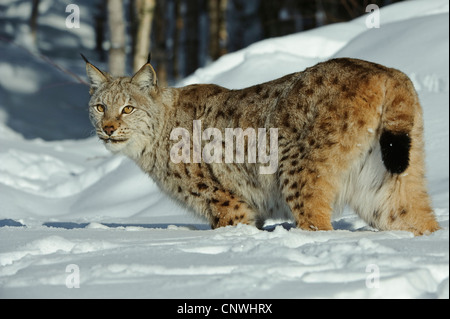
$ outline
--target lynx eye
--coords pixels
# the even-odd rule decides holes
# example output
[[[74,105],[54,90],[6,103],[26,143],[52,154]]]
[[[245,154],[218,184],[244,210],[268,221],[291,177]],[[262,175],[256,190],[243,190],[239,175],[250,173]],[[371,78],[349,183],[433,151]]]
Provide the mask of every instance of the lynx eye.
[[[96,105],[95,107],[98,112],[103,113],[105,112],[105,107],[103,105],[99,104],[100,105]]]
[[[129,106],[125,106],[122,110],[122,114],[131,114],[134,110],[135,108],[133,106],[127,105]]]

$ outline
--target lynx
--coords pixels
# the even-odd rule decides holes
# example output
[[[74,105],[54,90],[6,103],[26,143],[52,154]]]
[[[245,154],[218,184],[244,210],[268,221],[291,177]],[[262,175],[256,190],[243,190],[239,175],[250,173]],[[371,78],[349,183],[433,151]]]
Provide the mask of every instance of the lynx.
[[[306,230],[332,230],[331,216],[347,205],[371,226],[379,230],[403,230],[419,235],[428,234],[440,228],[435,218],[425,184],[423,126],[422,112],[417,94],[410,79],[400,71],[362,60],[347,58],[333,59],[269,82],[238,90],[232,90],[212,84],[194,85],[178,88],[166,88],[158,85],[156,74],[149,61],[131,77],[113,77],[95,67],[84,57],[90,84],[90,118],[100,139],[111,152],[126,155],[151,177],[164,192],[184,206],[206,218],[213,228],[243,223],[262,228],[265,220],[277,214],[294,217],[297,227]],[[249,153],[245,153],[245,161],[228,163],[197,161],[172,161],[170,155],[173,145],[182,141],[171,138],[171,132],[178,127],[192,133],[195,121],[201,121],[203,128],[215,128],[224,135],[226,128],[230,128],[277,129],[277,167],[272,174],[260,174],[259,168],[267,164],[248,161]],[[192,141],[186,147],[192,159],[195,148]],[[201,139],[203,146],[209,141]],[[244,138],[249,145],[249,135]],[[268,137],[264,142],[270,147]]]

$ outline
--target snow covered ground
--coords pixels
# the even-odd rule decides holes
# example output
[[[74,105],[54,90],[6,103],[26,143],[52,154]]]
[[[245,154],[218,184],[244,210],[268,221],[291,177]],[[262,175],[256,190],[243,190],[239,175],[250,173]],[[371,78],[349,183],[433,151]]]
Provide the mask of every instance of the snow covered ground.
[[[291,73],[332,57],[345,56],[361,58],[401,69],[411,77],[419,93],[425,114],[426,146],[429,189],[437,217],[442,229],[428,236],[416,237],[405,231],[378,232],[368,226],[349,210],[334,219],[332,232],[308,232],[293,228],[291,224],[274,221],[261,230],[243,225],[212,230],[205,222],[191,215],[159,192],[154,183],[126,158],[110,155],[92,134],[87,117],[87,88],[40,58],[9,42],[0,41],[0,298],[331,298],[449,298],[449,6],[447,0],[415,0],[386,7],[380,11],[380,29],[367,29],[364,16],[355,20],[289,36],[262,41],[238,52],[227,55],[183,81],[180,85],[195,83],[215,83],[232,88],[239,88]],[[81,77],[84,66],[82,60],[58,58],[58,62]],[[12,5],[2,18],[20,16],[20,10]],[[66,43],[67,48],[76,49],[78,41]],[[64,18],[59,27],[64,31]]]

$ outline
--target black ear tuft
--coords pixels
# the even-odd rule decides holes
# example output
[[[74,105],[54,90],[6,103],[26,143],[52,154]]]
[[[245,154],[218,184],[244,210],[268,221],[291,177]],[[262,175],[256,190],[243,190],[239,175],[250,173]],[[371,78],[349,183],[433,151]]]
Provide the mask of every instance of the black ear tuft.
[[[150,88],[153,88],[157,86],[157,80],[156,73],[151,65],[152,64],[147,63],[143,66],[142,66],[140,70],[132,77],[131,82],[139,86],[141,89],[146,90]]]
[[[80,54],[81,56],[86,63],[90,63],[86,57],[81,53]]]
[[[411,140],[410,136],[406,133],[394,133],[387,130],[384,130],[381,135],[380,139],[380,143],[383,163],[388,171],[393,174],[401,174],[408,168],[409,164],[409,156],[411,145]]]
[[[83,58],[86,63],[86,72],[89,79],[91,88],[90,92],[91,96],[95,90],[103,83],[104,83],[108,81],[108,76],[103,73],[103,72],[88,61],[86,57],[82,54],[80,53],[81,57]]]

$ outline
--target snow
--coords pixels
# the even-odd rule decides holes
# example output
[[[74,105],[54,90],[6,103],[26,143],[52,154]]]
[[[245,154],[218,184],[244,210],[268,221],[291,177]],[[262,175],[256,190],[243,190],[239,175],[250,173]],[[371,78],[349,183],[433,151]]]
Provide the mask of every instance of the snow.
[[[401,69],[413,79],[424,109],[427,165],[427,175],[435,212],[442,229],[428,236],[415,237],[409,232],[392,231],[380,232],[371,228],[350,211],[334,219],[332,232],[309,232],[294,228],[289,221],[274,221],[267,223],[264,230],[242,225],[211,230],[207,224],[174,203],[159,191],[154,183],[128,159],[109,154],[93,135],[87,114],[87,88],[39,57],[8,41],[0,42],[0,298],[41,298],[449,298],[449,64],[448,0],[415,0],[384,7],[380,12],[381,28],[367,30],[364,17],[351,21],[279,38],[264,40],[245,49],[227,55],[178,84],[215,83],[232,88],[240,88],[301,70],[320,61],[339,56],[358,57]],[[61,10],[59,20],[49,19],[56,11],[46,6],[48,14],[44,20],[59,36],[53,44],[49,35],[47,45],[56,47],[63,31],[65,12]],[[81,59],[58,57],[58,63],[82,78],[84,66]],[[65,51],[75,50],[88,30],[79,30],[79,41],[67,41]],[[13,20],[23,15],[23,8],[11,7],[8,12]]]

